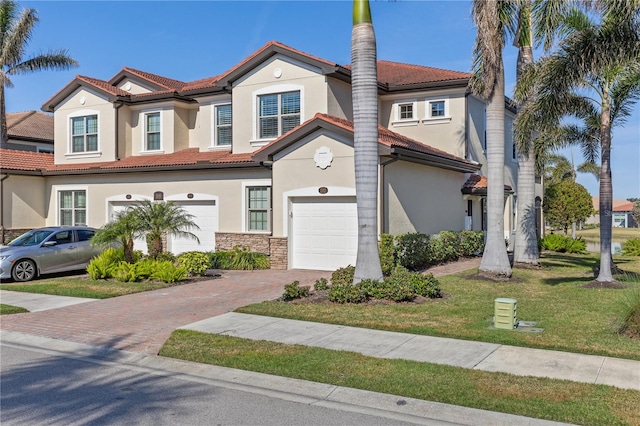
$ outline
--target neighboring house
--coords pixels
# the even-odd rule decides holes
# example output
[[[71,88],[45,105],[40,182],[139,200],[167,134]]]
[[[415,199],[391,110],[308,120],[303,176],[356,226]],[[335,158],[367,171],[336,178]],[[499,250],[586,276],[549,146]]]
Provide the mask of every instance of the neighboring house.
[[[53,115],[35,111],[26,111],[28,112],[10,113],[6,114],[8,140],[6,144],[0,141],[0,148],[18,150],[53,153],[54,145],[54,119]]]
[[[632,213],[634,203],[627,200],[613,200],[612,204],[613,208],[612,215],[612,226],[615,227],[632,228],[640,226],[640,224],[637,224],[633,218]],[[595,213],[586,220],[587,224],[600,224],[599,207],[599,197],[592,197],[593,207]]]
[[[115,212],[142,199],[174,201],[196,217],[200,242],[179,238],[168,238],[167,249],[175,253],[193,250],[229,249],[238,244],[270,255],[272,268],[302,268],[330,270],[355,262],[357,238],[350,69],[272,41],[223,74],[191,82],[183,82],[125,67],[108,81],[78,76],[43,104],[43,110],[55,113],[55,158],[41,154],[9,164],[1,153],[4,182],[4,226],[11,229],[57,224],[86,224],[97,228],[110,220]],[[378,73],[380,101],[379,154],[379,233],[436,232],[443,230],[484,229],[486,223],[484,201],[486,195],[485,102],[467,92],[468,73],[379,60]],[[505,159],[505,237],[515,228],[517,163],[512,131],[515,109],[507,101]],[[135,248],[144,249],[142,241]]]

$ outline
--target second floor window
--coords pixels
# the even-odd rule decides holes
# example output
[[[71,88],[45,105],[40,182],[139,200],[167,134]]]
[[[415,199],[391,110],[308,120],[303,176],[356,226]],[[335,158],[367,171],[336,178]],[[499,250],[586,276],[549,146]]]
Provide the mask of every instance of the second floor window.
[[[160,112],[150,113],[145,115],[145,150],[150,151],[159,150],[161,149],[160,116]]]
[[[98,119],[97,115],[88,115],[90,116],[77,117],[71,118],[72,137],[71,144],[71,153],[93,152],[98,151]]]
[[[433,118],[441,117],[445,117],[445,101],[433,101],[429,103],[430,113],[430,117]]]
[[[228,105],[215,106],[216,123],[215,134],[215,141],[217,146],[229,146],[232,142],[232,109],[230,104]]]
[[[258,97],[259,117],[259,121],[258,125],[259,131],[259,135],[260,139],[276,138],[296,127],[300,124],[301,109],[300,102],[300,91],[263,95]]]
[[[410,120],[414,118],[414,112],[413,105],[412,103],[410,104],[400,104],[399,107],[399,117],[397,117],[401,120]]]

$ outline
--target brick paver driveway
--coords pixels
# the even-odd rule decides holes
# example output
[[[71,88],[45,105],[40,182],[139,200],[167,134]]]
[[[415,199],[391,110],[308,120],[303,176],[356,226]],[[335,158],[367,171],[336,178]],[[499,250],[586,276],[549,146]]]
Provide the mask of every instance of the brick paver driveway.
[[[3,316],[0,325],[1,329],[87,344],[148,353],[157,354],[164,342],[177,327],[231,311],[248,304],[274,299],[282,295],[284,285],[297,280],[303,285],[311,285],[320,277],[330,278],[330,272],[295,270],[265,270],[261,271],[224,271],[221,278],[130,295],[95,301],[52,310]]]

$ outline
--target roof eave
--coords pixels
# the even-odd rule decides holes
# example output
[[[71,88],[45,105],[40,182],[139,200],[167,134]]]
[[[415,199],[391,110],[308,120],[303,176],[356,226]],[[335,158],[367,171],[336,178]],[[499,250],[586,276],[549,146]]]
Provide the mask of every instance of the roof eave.
[[[387,84],[387,92],[394,92],[427,89],[459,88],[463,88],[467,86],[469,79],[467,78],[463,78],[459,79],[445,80],[440,81],[426,82],[398,85],[400,84]]]
[[[42,174],[46,176],[71,175],[92,175],[112,173],[136,173],[157,172],[161,171],[168,172],[177,172],[222,169],[255,168],[261,168],[260,164],[255,162],[222,163],[202,162],[197,163],[166,166],[153,166],[147,167],[143,166],[129,167],[95,167],[87,169],[71,170],[45,170]]]
[[[468,162],[465,160],[458,160],[441,156],[434,154],[423,153],[400,147],[392,147],[389,153],[398,155],[405,159],[411,159],[415,162],[448,170],[465,173],[472,173],[481,169],[481,165]]]

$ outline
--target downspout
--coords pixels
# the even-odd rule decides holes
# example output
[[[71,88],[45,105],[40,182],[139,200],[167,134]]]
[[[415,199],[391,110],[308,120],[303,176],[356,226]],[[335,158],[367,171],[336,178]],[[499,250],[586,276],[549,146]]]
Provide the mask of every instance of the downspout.
[[[8,179],[10,175],[6,173],[0,180],[0,235],[1,241],[0,239],[0,244],[4,245],[5,241],[5,237],[4,216],[4,180]]]
[[[116,101],[115,103],[114,101],[115,119],[115,140],[114,138],[115,146],[115,161],[119,161],[120,157],[119,156],[119,109],[124,105],[124,101]]]
[[[399,154],[392,154],[393,158],[387,161],[380,164],[380,179],[381,185],[379,201],[380,220],[379,231],[379,236],[384,232],[385,216],[384,206],[385,200],[385,175],[384,170],[386,166],[391,164],[399,160],[400,158]]]
[[[465,92],[465,129],[464,133],[465,141],[465,147],[464,158],[470,161],[469,156],[469,120],[468,113],[469,115],[468,108],[468,97],[470,93],[469,91]]]

